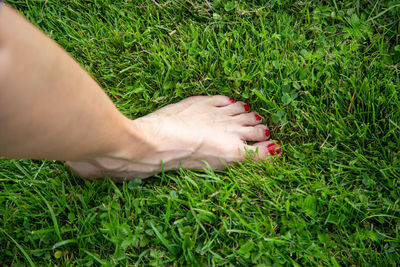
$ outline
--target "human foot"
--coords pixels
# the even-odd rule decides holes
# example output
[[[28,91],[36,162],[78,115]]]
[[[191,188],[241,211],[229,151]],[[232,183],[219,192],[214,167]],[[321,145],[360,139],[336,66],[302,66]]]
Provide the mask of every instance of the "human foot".
[[[242,102],[236,102],[231,98],[217,95],[212,97],[206,96],[189,97],[175,104],[169,105],[155,112],[131,122],[131,130],[136,139],[130,147],[128,143],[125,150],[119,151],[111,156],[98,157],[94,160],[67,162],[70,167],[81,176],[88,178],[101,178],[108,176],[117,181],[121,181],[136,178],[146,178],[160,172],[162,167],[166,170],[181,168],[188,169],[201,169],[206,167],[205,161],[214,169],[221,169],[232,163],[243,160],[246,156],[246,151],[252,151],[255,159],[281,154],[280,144],[276,141],[266,141],[269,137],[269,130],[266,126],[261,124],[262,118],[258,115],[250,111],[249,106]],[[255,145],[247,145],[245,141],[256,141]]]

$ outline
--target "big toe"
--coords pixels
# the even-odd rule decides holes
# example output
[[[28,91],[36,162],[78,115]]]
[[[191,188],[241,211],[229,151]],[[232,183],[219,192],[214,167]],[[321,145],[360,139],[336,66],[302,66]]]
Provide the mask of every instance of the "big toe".
[[[253,158],[258,159],[264,159],[271,156],[278,156],[282,155],[282,149],[281,145],[278,141],[274,140],[270,141],[258,142],[252,145],[246,145],[246,150],[254,152],[253,157]]]
[[[233,103],[232,101],[233,99],[223,95],[219,95],[209,96],[199,95],[201,96],[194,96],[188,97],[180,101],[179,103],[192,104],[204,103],[215,107],[223,107],[229,105]]]

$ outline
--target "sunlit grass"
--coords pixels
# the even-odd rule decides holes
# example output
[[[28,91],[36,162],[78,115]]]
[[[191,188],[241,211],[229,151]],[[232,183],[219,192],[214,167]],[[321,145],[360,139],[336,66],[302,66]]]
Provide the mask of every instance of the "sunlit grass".
[[[64,48],[91,73],[126,116],[135,118],[192,95],[224,94],[246,102],[263,117],[270,126],[272,136],[284,145],[284,156],[272,163],[247,161],[221,172],[181,171],[163,173],[144,181],[136,180],[119,186],[109,181],[88,182],[72,176],[63,162],[7,160],[0,160],[0,262],[4,265],[19,264],[84,265],[190,265],[275,266],[296,264],[301,265],[397,265],[400,259],[399,156],[400,145],[399,34],[400,7],[393,1],[311,1],[258,1],[253,4],[243,1],[26,1],[8,1]]]

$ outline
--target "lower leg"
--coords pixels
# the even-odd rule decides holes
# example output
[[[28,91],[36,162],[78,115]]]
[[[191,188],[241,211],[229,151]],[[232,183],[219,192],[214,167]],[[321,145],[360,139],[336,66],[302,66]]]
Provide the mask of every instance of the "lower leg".
[[[107,96],[98,85],[64,50],[11,8],[3,4],[0,19],[0,155],[5,157],[68,160],[75,160],[91,158],[97,155],[112,153],[124,147],[128,141],[135,138],[132,134],[130,120],[122,116]]]

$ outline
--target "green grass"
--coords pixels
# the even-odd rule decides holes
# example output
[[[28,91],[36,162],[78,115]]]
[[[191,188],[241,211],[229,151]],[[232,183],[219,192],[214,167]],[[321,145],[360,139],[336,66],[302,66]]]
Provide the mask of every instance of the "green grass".
[[[399,86],[400,36],[400,7],[397,1],[296,1],[282,0],[260,1],[110,1],[40,1],[8,0],[15,7],[63,47],[92,74],[126,116],[136,118],[191,95],[208,94],[224,94],[246,102],[263,116],[272,130],[272,136],[284,144],[284,156],[273,163],[247,161],[221,172],[205,171],[180,171],[163,173],[144,181],[137,180],[117,185],[110,181],[88,182],[72,176],[63,162],[27,160],[0,160],[0,265],[7,265],[168,265],[222,265],[241,266],[320,265],[324,266],[355,265],[397,266],[400,261],[400,154],[400,90]]]

